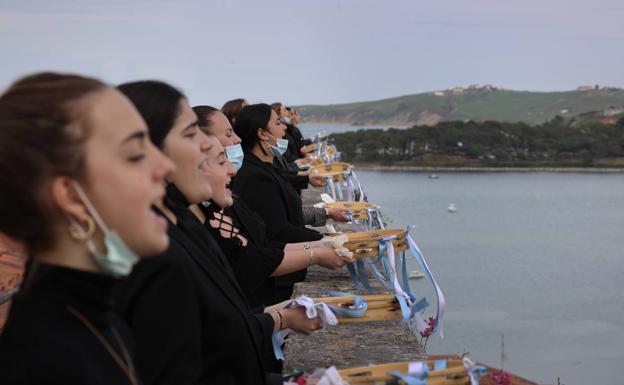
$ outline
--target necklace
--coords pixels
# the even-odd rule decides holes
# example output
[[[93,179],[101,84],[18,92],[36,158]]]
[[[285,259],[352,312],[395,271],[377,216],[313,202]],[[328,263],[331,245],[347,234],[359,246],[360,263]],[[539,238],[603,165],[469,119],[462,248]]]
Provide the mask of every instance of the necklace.
[[[123,360],[107,340],[97,329],[86,316],[73,307],[68,305],[67,308],[68,312],[74,316],[85,325],[85,326],[99,341],[105,348],[127,377],[132,385],[138,385],[138,382],[134,366],[129,354],[116,329],[111,326],[112,333],[122,352],[124,356]]]

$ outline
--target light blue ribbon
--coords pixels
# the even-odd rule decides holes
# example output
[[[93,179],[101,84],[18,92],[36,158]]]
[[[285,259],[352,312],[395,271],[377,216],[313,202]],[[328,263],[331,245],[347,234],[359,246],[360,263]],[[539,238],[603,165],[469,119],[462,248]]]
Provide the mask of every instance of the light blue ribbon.
[[[435,360],[434,363],[434,369],[435,371],[444,370],[447,368],[447,360],[441,359],[443,360]]]
[[[405,253],[402,253],[402,257],[401,259],[403,284],[401,288],[409,298],[405,298],[402,294],[396,294],[396,297],[401,309],[402,315],[404,320],[411,320],[415,315],[430,305],[425,296],[419,300],[416,300],[416,296],[413,294],[409,285],[409,278],[407,274],[407,267]],[[387,243],[392,241],[396,236],[382,238],[379,242],[379,257],[382,261],[385,272],[385,283],[388,289],[389,290],[395,292],[394,283],[394,277],[396,273],[393,269],[389,259],[390,258],[387,251]],[[383,282],[382,276],[377,279],[381,282]],[[369,266],[374,266],[374,263],[369,263]]]
[[[482,365],[475,365],[469,369],[468,372],[471,381],[471,385],[479,385],[479,377],[487,375],[488,368]]]
[[[422,366],[424,370],[420,373],[412,373],[404,374],[399,371],[392,371],[386,373],[392,377],[400,380],[404,382],[409,385],[426,385],[426,380],[429,375],[429,368],[427,364],[423,361]]]
[[[392,371],[387,373],[389,375],[394,378],[398,379],[404,382],[405,384],[410,385],[427,385],[426,380],[416,377],[409,375],[405,375],[397,371]]]
[[[272,344],[275,357],[279,360],[284,360],[284,354],[282,349],[279,335],[279,331],[277,331],[272,334]]]
[[[410,232],[413,226],[408,226],[406,238],[411,252],[418,263],[425,272],[433,286],[436,296],[437,307],[435,320],[433,330],[433,332],[438,332],[441,328],[442,320],[444,313],[445,300],[441,290],[429,268],[420,250],[412,238]]]
[[[367,301],[360,296],[353,296],[352,294],[332,291],[327,292],[327,294],[332,297],[354,297],[354,305],[349,308],[345,308],[332,305],[328,304],[329,308],[338,316],[353,318],[358,318],[363,316],[368,309],[368,305]]]
[[[357,292],[361,292],[361,285],[358,279],[355,266],[354,263],[346,263],[346,266],[349,273],[351,279],[355,287]]]
[[[357,186],[357,190],[359,193],[359,201],[367,201],[367,199],[360,182],[359,179],[355,173],[355,171],[351,171],[351,176],[355,182]]]

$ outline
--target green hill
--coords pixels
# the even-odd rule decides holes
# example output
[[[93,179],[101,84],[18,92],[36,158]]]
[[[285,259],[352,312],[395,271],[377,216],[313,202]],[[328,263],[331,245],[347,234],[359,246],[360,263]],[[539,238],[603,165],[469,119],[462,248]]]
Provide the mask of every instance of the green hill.
[[[441,121],[464,121],[468,120],[483,121],[491,120],[535,124],[543,123],[559,115],[565,117],[579,115],[591,111],[600,111],[610,106],[624,106],[624,90],[615,88],[594,89],[585,91],[543,92],[515,91],[482,87],[473,89],[458,89],[410,95],[375,101],[330,105],[304,105],[297,108],[305,122],[314,123],[377,124],[401,126],[424,125],[434,125]]]

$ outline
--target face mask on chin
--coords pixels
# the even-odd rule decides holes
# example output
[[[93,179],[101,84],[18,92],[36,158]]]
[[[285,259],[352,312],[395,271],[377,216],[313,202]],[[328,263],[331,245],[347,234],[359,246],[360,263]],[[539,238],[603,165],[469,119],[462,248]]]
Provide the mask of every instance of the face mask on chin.
[[[77,181],[72,181],[72,185],[89,213],[93,218],[104,235],[104,240],[106,252],[102,253],[97,250],[92,239],[87,239],[86,244],[95,262],[99,266],[103,273],[116,277],[121,277],[129,275],[139,258],[125,243],[117,233],[106,226],[99,214],[90,201],[80,186]],[[85,234],[83,228],[72,218],[68,215],[68,219],[70,223],[77,231],[81,235]]]
[[[267,131],[265,132],[274,139],[276,140],[276,142],[277,146],[274,146],[267,142],[269,141],[265,141],[276,155],[281,156],[285,153],[288,148],[288,140],[286,139],[278,139],[276,138]]]

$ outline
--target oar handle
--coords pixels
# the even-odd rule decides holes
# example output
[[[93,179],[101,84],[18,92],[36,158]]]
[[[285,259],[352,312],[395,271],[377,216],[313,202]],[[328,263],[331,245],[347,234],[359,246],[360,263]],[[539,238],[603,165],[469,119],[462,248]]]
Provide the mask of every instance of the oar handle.
[[[323,302],[327,304],[353,303],[355,296],[338,296],[334,297],[321,297],[315,298],[316,301]],[[365,295],[359,296],[369,303],[374,302],[392,301],[396,298],[394,294],[383,294],[379,295]]]

